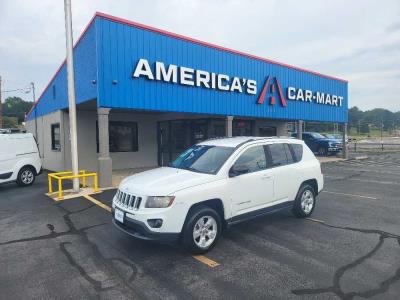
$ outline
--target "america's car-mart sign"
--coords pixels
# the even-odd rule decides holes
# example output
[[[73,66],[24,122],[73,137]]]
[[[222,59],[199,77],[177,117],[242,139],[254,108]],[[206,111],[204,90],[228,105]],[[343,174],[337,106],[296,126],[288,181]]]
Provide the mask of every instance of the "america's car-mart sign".
[[[133,73],[133,78],[138,78],[143,77],[149,80],[162,81],[175,84],[212,89],[229,92],[244,93],[250,95],[258,95],[257,81],[253,79],[243,78],[235,76],[230,76],[226,74],[217,73],[171,64],[166,66],[163,62],[157,61],[151,66],[147,59],[141,58],[137,63]],[[283,94],[279,80],[275,77],[266,76],[261,92],[258,97],[256,103],[263,104],[268,92],[272,94],[277,91],[281,106],[286,107],[287,103],[286,100],[301,101],[307,103],[314,103],[340,107],[342,106],[343,96],[326,93],[319,91],[314,91],[291,86],[286,87],[286,95]],[[273,106],[276,101],[273,95],[268,103]]]

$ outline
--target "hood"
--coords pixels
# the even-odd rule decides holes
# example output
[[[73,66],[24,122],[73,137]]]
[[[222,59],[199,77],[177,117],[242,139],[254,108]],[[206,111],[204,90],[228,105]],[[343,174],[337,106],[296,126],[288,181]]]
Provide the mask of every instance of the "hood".
[[[166,196],[183,189],[210,182],[216,179],[216,175],[205,174],[181,169],[166,167],[162,167],[135,174],[124,179],[121,183],[119,187],[122,191],[134,194],[137,194],[145,196]]]
[[[329,138],[320,138],[315,140],[328,143],[338,143],[338,140]]]

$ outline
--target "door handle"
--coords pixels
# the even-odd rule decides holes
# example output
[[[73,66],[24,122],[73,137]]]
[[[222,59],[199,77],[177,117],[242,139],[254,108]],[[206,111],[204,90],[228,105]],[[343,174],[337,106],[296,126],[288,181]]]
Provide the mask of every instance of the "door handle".
[[[264,179],[269,179],[273,177],[274,176],[267,174],[269,175],[262,175],[261,178]]]

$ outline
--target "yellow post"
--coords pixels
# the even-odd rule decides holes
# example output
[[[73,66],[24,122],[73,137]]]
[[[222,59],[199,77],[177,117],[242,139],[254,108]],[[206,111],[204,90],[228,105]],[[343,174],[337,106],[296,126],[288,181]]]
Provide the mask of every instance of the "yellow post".
[[[83,188],[86,188],[86,176],[83,176],[82,179]],[[85,172],[83,169],[82,173],[85,174]]]
[[[97,192],[98,192],[98,180],[97,173],[94,173],[94,191]]]
[[[52,187],[52,182],[51,177],[48,173],[48,193],[51,194],[53,192]]]
[[[58,178],[58,199],[61,200],[62,198],[62,189],[61,178]]]

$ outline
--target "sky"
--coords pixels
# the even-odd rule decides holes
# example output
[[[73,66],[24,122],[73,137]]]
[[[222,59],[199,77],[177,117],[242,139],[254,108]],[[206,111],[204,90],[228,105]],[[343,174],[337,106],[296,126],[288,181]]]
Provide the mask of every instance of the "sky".
[[[102,12],[230,48],[341,78],[349,80],[349,107],[356,106],[363,110],[378,108],[384,108],[394,111],[400,111],[400,0],[369,1],[365,0],[302,0],[227,0],[223,1],[213,0],[149,0],[145,1],[123,0],[72,0],[73,27],[74,41],[78,38],[96,11]],[[8,96],[19,96],[26,100],[32,100],[32,93],[26,93],[30,82],[34,82],[38,97],[65,57],[65,40],[64,7],[62,0],[0,0],[0,75],[3,79],[2,90],[25,89],[12,93],[3,93],[3,99]]]

